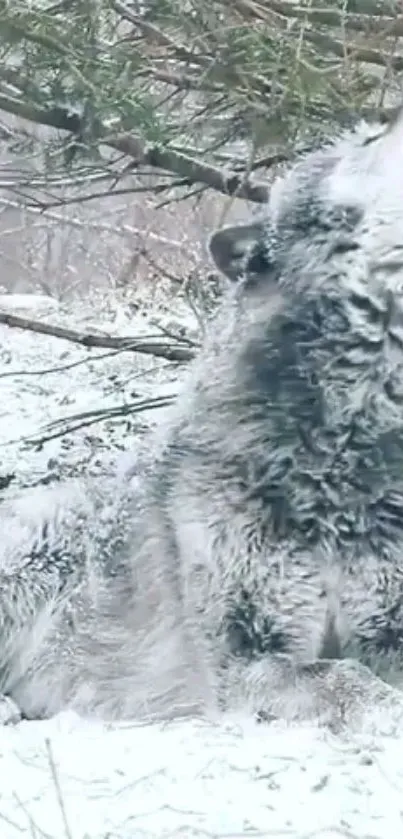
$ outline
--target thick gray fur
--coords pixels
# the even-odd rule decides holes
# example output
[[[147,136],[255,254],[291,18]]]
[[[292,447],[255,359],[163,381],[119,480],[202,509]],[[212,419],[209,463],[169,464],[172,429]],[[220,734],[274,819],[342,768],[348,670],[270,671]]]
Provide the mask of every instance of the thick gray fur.
[[[103,488],[101,494],[78,489],[43,490],[43,512],[37,493],[0,506],[0,690],[12,698],[27,716],[49,715],[65,707],[109,718],[167,717],[179,713],[214,712],[223,707],[298,713],[295,687],[327,679],[327,659],[357,659],[391,681],[399,681],[402,661],[403,603],[403,116],[388,128],[363,126],[305,159],[275,184],[264,219],[214,233],[209,247],[219,269],[234,282],[171,417],[151,474],[145,481],[142,496],[131,497],[129,489]]]

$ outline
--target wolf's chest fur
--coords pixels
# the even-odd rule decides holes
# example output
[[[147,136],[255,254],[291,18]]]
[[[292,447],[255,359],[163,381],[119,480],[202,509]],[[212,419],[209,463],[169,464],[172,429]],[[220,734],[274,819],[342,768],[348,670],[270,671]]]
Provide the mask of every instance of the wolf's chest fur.
[[[249,621],[251,645],[263,651],[274,644],[279,649],[302,646],[314,656],[329,651],[329,632],[338,638],[340,654],[352,645],[364,646],[369,638],[372,645],[398,649],[403,639],[401,602],[403,591],[403,344],[400,339],[400,300],[389,301],[353,293],[345,298],[305,301],[279,324],[272,323],[265,339],[265,363],[254,363],[262,409],[266,411],[266,423],[260,424],[266,441],[255,439],[247,452],[248,480],[240,483],[240,492],[255,511],[255,523],[264,547],[260,557],[268,572],[266,585],[255,572],[247,575],[246,586],[241,588],[232,612],[232,641],[246,649],[246,627]],[[284,554],[277,574],[269,557]],[[259,602],[261,607],[260,632],[256,629]]]
[[[267,321],[261,316],[244,337],[239,325],[239,349],[235,365],[233,348],[214,363],[235,373],[233,386],[223,389],[219,405],[208,403],[208,418],[196,412],[209,436],[193,434],[191,448],[214,478],[214,501],[210,521],[216,534],[213,588],[220,588],[219,606],[209,590],[207,599],[217,613],[217,633],[224,635],[230,654],[253,657],[275,652],[289,652],[302,660],[333,656],[355,655],[373,666],[373,658],[379,655],[388,669],[390,657],[400,654],[403,634],[403,296],[390,291],[380,275],[384,270],[365,261],[361,275],[348,275],[334,265],[329,274],[318,259],[319,287],[315,286],[315,267],[311,285],[284,295],[285,303]],[[223,438],[223,414],[228,420],[228,436]]]

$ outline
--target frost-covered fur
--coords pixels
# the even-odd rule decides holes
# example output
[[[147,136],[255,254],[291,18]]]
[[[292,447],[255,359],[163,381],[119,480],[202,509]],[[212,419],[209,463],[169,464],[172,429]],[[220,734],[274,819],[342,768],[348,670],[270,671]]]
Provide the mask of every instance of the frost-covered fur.
[[[297,686],[333,691],[336,668],[319,659],[356,658],[389,680],[398,681],[402,665],[403,603],[403,115],[387,128],[363,126],[330,146],[309,156],[275,184],[264,219],[215,233],[209,246],[217,265],[235,283],[190,374],[142,497],[132,498],[127,488],[80,495],[60,489],[60,498],[45,490],[43,517],[31,509],[32,497],[0,506],[0,690],[12,697],[27,715],[46,715],[67,706],[108,717],[146,717],[238,706],[270,712],[292,706]]]

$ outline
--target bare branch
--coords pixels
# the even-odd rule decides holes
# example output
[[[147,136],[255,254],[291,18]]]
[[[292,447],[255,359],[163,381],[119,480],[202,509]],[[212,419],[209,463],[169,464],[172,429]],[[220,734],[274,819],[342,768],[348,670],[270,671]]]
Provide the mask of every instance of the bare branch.
[[[63,437],[68,434],[104,421],[115,419],[120,419],[125,416],[137,414],[147,411],[171,406],[176,397],[175,393],[158,397],[141,399],[108,408],[97,409],[72,415],[49,423],[45,426],[45,433],[39,437],[24,437],[0,443],[0,446],[21,443],[34,447],[41,448],[45,442]]]
[[[88,363],[89,359],[87,358],[83,358],[77,361],[52,367],[31,370],[24,369],[20,369],[2,372],[0,374],[0,379],[7,378],[33,377],[63,372],[67,371]],[[91,362],[97,361],[101,361],[107,358],[113,358],[125,351],[125,349],[118,349],[98,355],[94,357],[91,357]]]
[[[176,346],[172,344],[149,340],[144,340],[133,337],[120,337],[79,332],[68,328],[52,325],[26,318],[6,312],[0,312],[0,322],[10,327],[47,335],[81,345],[89,348],[93,347],[135,352],[161,358],[175,362],[185,362],[191,360],[195,354],[195,349],[191,349],[187,341],[185,346],[181,345],[180,337]]]

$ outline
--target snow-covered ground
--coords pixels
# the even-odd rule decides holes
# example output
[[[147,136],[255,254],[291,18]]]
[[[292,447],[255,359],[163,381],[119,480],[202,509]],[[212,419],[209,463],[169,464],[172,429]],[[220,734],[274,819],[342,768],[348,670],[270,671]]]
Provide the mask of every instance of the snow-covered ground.
[[[153,837],[226,837],[336,837],[399,837],[402,831],[403,783],[402,739],[367,745],[349,744],[313,727],[263,728],[250,720],[226,720],[217,726],[200,722],[180,722],[163,727],[107,727],[82,721],[69,713],[49,721],[23,723],[0,732],[0,835],[12,839],[20,836],[107,839],[146,839]]]
[[[317,725],[260,724],[251,718],[229,715],[219,721],[179,721],[165,725],[101,725],[66,712],[47,722],[27,722],[0,728],[0,839],[32,838],[45,839],[136,839],[178,837],[298,837],[392,839],[403,833],[403,729],[402,701],[396,693],[397,725],[387,708],[370,714],[365,727],[337,734]],[[147,423],[162,419],[162,409],[121,420],[104,421],[43,442],[52,433],[47,424],[76,414],[114,406],[146,396],[175,393],[177,370],[149,357],[85,349],[66,342],[0,325],[0,476],[3,498],[17,487],[53,482],[59,474],[136,467],[136,443]],[[10,297],[0,299],[0,309],[84,330],[97,329],[121,335],[148,335],[154,331],[143,314],[130,318],[122,311],[97,318],[91,305],[73,314],[59,310],[50,300]]]

